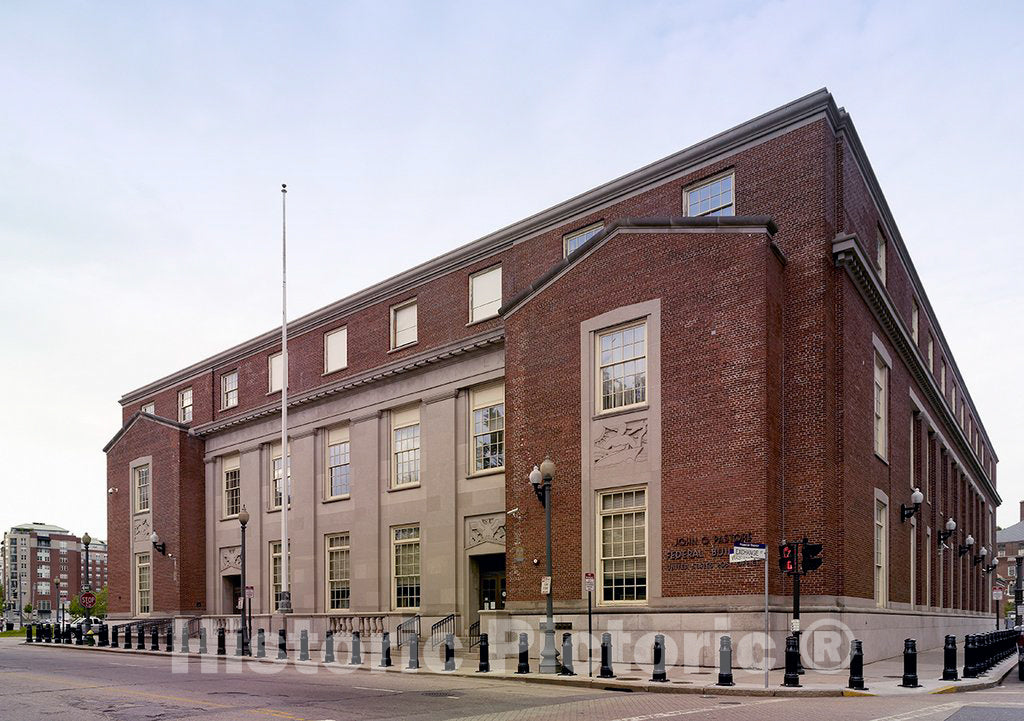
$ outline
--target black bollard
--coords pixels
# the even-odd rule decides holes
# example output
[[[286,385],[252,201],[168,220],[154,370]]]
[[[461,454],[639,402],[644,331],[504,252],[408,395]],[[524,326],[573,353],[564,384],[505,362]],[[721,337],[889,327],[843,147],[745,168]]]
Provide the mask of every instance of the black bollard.
[[[849,673],[848,688],[855,690],[867,690],[863,675],[863,657],[862,642],[855,639],[851,641],[850,658],[850,668]]]
[[[601,665],[599,677],[608,679],[616,677],[612,668],[612,654],[611,637],[610,633],[606,632],[602,634],[601,649]]]
[[[904,671],[900,687],[915,688],[919,687],[917,671],[917,662],[916,639],[905,639],[904,658]]]
[[[26,636],[26,643],[33,643],[33,630],[31,625],[27,625],[25,628]]]
[[[282,628],[283,629],[279,629],[278,642],[278,649],[277,660],[283,660],[287,659],[287,649],[286,630]]]
[[[300,631],[300,648],[299,661],[308,661],[309,657],[308,646],[309,648],[308,632],[305,628]]]
[[[143,627],[140,625],[137,629],[137,637],[136,650],[145,650],[145,635]]]
[[[489,655],[489,642],[487,633],[482,633],[480,636],[479,646],[480,646],[478,672],[481,673],[485,673],[490,672]]]
[[[181,653],[186,654],[190,654],[190,640],[187,625],[183,625],[181,635]]]
[[[328,629],[326,632],[324,650],[324,663],[331,663],[335,662],[333,631]]]
[[[412,633],[409,637],[409,657],[407,669],[414,670],[419,670],[419,641],[417,633]]]
[[[959,680],[957,666],[957,651],[956,636],[952,635],[946,635],[944,647],[944,666],[941,680],[946,681],[955,681]]]
[[[565,632],[562,637],[562,663],[559,675],[568,676],[574,676],[573,659],[573,650],[571,638],[571,633]]]
[[[109,631],[108,627],[106,623],[100,625],[99,642],[99,647],[109,647]]]
[[[719,670],[717,686],[733,686],[734,684],[731,664],[732,660],[732,655],[731,638],[727,635],[723,635],[720,640],[719,659]]]
[[[386,631],[382,633],[381,648],[381,658],[379,664],[380,667],[384,668],[392,666],[391,650],[390,641],[390,633]]]
[[[217,630],[217,648],[216,653],[218,656],[222,656],[226,655],[226,629],[220,626]]]
[[[350,665],[362,665],[361,650],[361,646],[360,631],[353,631],[351,637],[351,652]]]
[[[133,647],[131,624],[125,626],[125,632],[124,643],[123,648],[127,650]]]
[[[444,670],[447,671],[455,671],[455,662],[454,658],[455,654],[454,641],[454,634],[448,633],[445,638],[445,645],[444,649],[445,653]]]
[[[521,633],[519,637],[519,656],[517,674],[528,674],[530,671],[529,665],[528,650],[529,646],[528,639],[528,635],[525,633]]]
[[[174,647],[173,621],[172,624],[167,627],[165,634],[165,651],[169,653],[173,653]]]
[[[158,628],[155,626],[151,628],[151,641],[150,650],[155,651],[159,651],[159,635]]]
[[[72,631],[70,625],[65,626],[63,633],[63,643],[70,645],[72,642]],[[115,646],[118,644],[112,644]]]
[[[120,645],[119,634],[119,626],[113,626],[111,633],[111,641],[110,646],[117,649]],[[67,638],[67,633],[65,633],[65,638]]]
[[[206,628],[201,626],[199,630],[199,642],[198,653],[202,655],[208,653],[207,646],[207,635]]]
[[[257,634],[257,658],[265,658],[265,636],[264,629],[258,627]]]
[[[667,682],[667,676],[665,664],[665,652],[664,635],[658,633],[655,637],[653,655],[653,665],[654,665],[651,682]]]
[[[236,633],[235,656],[243,656],[243,632],[242,628],[237,628]]]
[[[977,678],[976,659],[976,636],[972,634],[965,635],[963,678]]]
[[[53,643],[53,626],[50,624],[44,624],[44,639],[46,643]]]
[[[84,645],[84,636],[83,631],[81,625],[75,629],[75,645],[79,646]]]
[[[784,680],[782,685],[786,687],[801,687],[799,680],[799,657],[800,655],[798,637],[794,635],[786,636],[785,661],[785,667]]]

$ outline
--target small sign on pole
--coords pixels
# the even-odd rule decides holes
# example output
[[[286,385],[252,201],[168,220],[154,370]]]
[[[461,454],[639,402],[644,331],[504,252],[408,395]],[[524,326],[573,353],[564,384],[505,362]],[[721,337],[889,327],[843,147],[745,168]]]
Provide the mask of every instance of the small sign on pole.
[[[765,544],[736,543],[733,547],[730,553],[729,559],[731,563],[739,563],[765,560],[767,556],[767,550]]]
[[[248,600],[254,598],[254,587],[249,585],[245,586],[245,596]]]
[[[550,594],[551,590],[551,577],[549,576],[542,577],[541,589],[541,593],[545,595]]]
[[[585,590],[589,593],[593,593],[596,589],[596,578],[595,573],[591,572],[587,572],[584,574]]]
[[[1003,596],[1003,589],[994,589],[992,595],[993,600],[1002,600]]]

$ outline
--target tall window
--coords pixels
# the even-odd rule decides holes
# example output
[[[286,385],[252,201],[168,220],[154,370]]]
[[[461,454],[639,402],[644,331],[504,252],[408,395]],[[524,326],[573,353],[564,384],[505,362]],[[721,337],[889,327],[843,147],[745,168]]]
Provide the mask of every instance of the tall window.
[[[192,421],[193,415],[193,396],[191,387],[178,392],[179,422],[185,423]]]
[[[887,459],[888,445],[888,369],[880,355],[876,353],[874,367],[874,449],[876,454],[883,459]]]
[[[730,174],[712,180],[686,191],[686,214],[691,217],[700,216],[734,216],[734,176]]]
[[[347,327],[343,327],[329,332],[324,335],[324,373],[330,373],[347,367]]]
[[[888,520],[887,504],[880,500],[876,499],[875,506],[874,535],[874,564],[875,572],[874,585],[876,606],[881,607],[886,607],[888,599],[888,538],[887,534]]]
[[[643,322],[598,334],[600,398],[599,410],[603,411],[643,404],[646,400],[646,324]]]
[[[151,415],[155,415],[155,403],[151,402],[145,404],[141,406],[140,410],[142,413],[146,413]]]
[[[413,300],[391,308],[391,345],[392,349],[411,344],[417,341],[417,301]]]
[[[604,225],[600,222],[567,234],[563,236],[563,256],[567,257],[578,249],[602,230]]]
[[[272,508],[280,508],[282,504],[282,470],[283,466],[282,461],[281,446],[280,442],[272,445],[272,450],[271,454],[272,458],[271,491]],[[291,486],[290,465],[290,443],[289,450],[287,479],[287,483],[290,505],[290,490]]]
[[[282,544],[279,540],[270,543],[270,560],[271,596],[270,600],[272,613],[278,611],[283,590],[282,548]],[[289,582],[293,573],[291,573],[292,566],[291,561],[289,564]],[[290,560],[290,541],[289,544],[289,562]]]
[[[328,430],[327,439],[327,497],[332,498],[345,497],[350,494],[350,450],[349,429],[348,425],[334,428]]]
[[[504,434],[505,423],[504,416],[504,384],[497,384],[471,390],[472,418],[472,434],[473,472],[503,468],[505,451]]]
[[[419,525],[408,526],[393,528],[393,591],[395,608],[419,608],[421,595],[420,558],[420,532]]]
[[[918,486],[916,472],[918,465],[917,453],[919,444],[917,434],[917,413],[911,413],[910,434],[910,488],[914,488]],[[921,485],[927,484],[926,478],[922,478]]]
[[[951,385],[951,394],[950,398],[951,402],[951,408],[955,414],[957,406],[957,388],[954,381]]]
[[[134,476],[135,494],[135,508],[136,512],[148,511],[150,507],[150,469],[149,465],[144,465],[135,468],[133,472]]]
[[[142,553],[136,555],[136,603],[137,611],[140,615],[150,613],[151,609],[151,588],[150,557],[150,553]]]
[[[397,487],[418,484],[420,480],[420,428],[419,407],[415,406],[407,409],[392,411],[392,486]]]
[[[283,356],[280,352],[268,357],[268,392],[273,393],[282,390],[283,372]]]
[[[224,467],[223,471],[224,479],[224,516],[234,516],[238,514],[240,510],[240,458],[237,454],[224,459]]]
[[[238,372],[234,371],[221,376],[222,386],[222,409],[226,409],[234,407],[238,405]]]
[[[350,542],[349,533],[330,535],[326,537],[326,548],[327,606],[328,610],[341,610],[350,608],[350,566],[349,562]]]
[[[946,390],[946,366],[944,361],[940,361],[940,389],[944,396]]]
[[[912,337],[916,345],[919,342],[919,306],[915,297],[912,302],[911,325],[911,329]]]
[[[635,489],[600,494],[598,509],[598,522],[600,530],[600,566],[602,577],[602,601],[606,603],[644,601],[647,597],[646,516],[646,493],[644,489]]]
[[[930,334],[929,336],[927,348],[927,356],[929,368],[930,372],[934,373],[934,343],[933,339]]]
[[[502,295],[502,278],[501,265],[477,273],[470,276],[470,323],[496,316],[501,305]]]
[[[884,286],[887,281],[887,242],[885,237],[882,233],[880,229],[877,230],[876,254],[876,261],[880,280]]]

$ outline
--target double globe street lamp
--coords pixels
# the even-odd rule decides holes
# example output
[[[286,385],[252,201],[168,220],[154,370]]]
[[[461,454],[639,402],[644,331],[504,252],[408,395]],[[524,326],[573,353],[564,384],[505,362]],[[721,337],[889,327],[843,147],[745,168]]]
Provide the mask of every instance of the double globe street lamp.
[[[558,666],[555,645],[555,630],[553,614],[552,562],[551,513],[551,487],[556,468],[550,457],[546,457],[538,469],[536,465],[529,475],[529,479],[538,498],[545,509],[546,537],[546,569],[547,577],[546,586],[547,590],[546,607],[547,614],[546,623],[542,625],[544,632],[544,646],[541,654],[540,673],[557,674]]]

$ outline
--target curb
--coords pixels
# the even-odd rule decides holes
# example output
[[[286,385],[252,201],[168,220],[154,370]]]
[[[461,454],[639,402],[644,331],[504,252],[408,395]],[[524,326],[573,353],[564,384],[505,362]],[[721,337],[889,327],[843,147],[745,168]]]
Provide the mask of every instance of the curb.
[[[747,687],[730,687],[674,681],[665,683],[649,682],[635,683],[609,679],[582,677],[527,675],[494,675],[463,671],[445,672],[423,668],[410,670],[397,665],[389,667],[370,666],[335,663],[332,667],[348,669],[355,672],[372,673],[411,673],[438,676],[476,678],[501,681],[555,685],[622,692],[635,692],[732,696],[808,698],[883,696],[902,694],[882,694],[839,688]],[[945,686],[919,695],[957,693],[987,689],[1000,685],[1018,662],[1012,657],[993,669],[996,675],[986,680],[973,680],[966,684]],[[186,658],[185,654],[173,652],[59,644],[29,644],[22,641],[19,646],[40,647],[120,654],[146,655],[167,658]],[[312,667],[328,666],[320,661],[298,661],[291,658],[279,660],[269,656],[262,658],[228,655],[204,654],[189,652],[187,659],[204,659]]]

